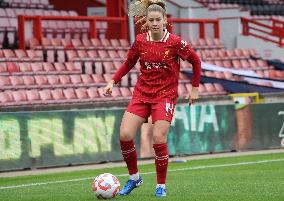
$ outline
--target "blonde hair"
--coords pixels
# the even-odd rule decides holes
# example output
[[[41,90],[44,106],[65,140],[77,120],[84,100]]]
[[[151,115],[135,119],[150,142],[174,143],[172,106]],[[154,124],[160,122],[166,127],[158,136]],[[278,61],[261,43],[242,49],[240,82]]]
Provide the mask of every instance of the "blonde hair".
[[[152,4],[147,8],[146,12],[146,16],[148,16],[148,13],[151,12],[158,12],[162,13],[163,16],[166,16],[166,11],[164,7],[159,4]]]

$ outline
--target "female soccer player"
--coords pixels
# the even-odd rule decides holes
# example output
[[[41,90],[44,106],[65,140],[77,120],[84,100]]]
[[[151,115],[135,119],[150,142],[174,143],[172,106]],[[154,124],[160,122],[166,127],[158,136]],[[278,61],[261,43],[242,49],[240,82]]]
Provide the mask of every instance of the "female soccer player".
[[[134,188],[139,187],[142,183],[142,179],[138,172],[137,163],[137,156],[134,143],[133,141],[137,131],[151,114],[153,125],[153,146],[155,154],[155,160],[157,179],[157,184],[155,194],[158,197],[166,196],[166,188],[165,186],[167,173],[168,161],[167,135],[173,115],[178,94],[177,92],[180,66],[178,61],[179,57],[190,62],[193,67],[192,89],[189,100],[190,104],[198,98],[198,88],[200,80],[201,63],[200,60],[188,43],[177,36],[168,32],[165,28],[166,24],[166,10],[164,2],[160,0],[153,1],[148,1],[145,14],[146,16],[146,23],[149,31],[145,33],[137,35],[134,43],[128,52],[127,58],[111,80],[104,89],[104,95],[110,95],[115,84],[134,67],[140,57],[141,73],[139,77],[133,93],[133,97],[128,106],[122,120],[120,130],[120,142],[122,154],[127,166],[130,177],[125,186],[119,193],[121,195],[128,195]]]

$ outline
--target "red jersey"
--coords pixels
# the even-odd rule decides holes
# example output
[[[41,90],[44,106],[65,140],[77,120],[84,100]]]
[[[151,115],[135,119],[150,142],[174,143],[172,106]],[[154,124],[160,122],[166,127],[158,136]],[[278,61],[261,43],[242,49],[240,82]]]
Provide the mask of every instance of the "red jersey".
[[[114,76],[113,79],[116,83],[120,81],[122,77],[134,67],[138,59],[140,58],[140,66],[141,64],[140,74],[134,90],[133,97],[146,102],[157,102],[163,99],[169,98],[174,101],[175,101],[178,95],[178,83],[180,67],[179,62],[179,57],[192,63],[193,67],[193,75],[192,84],[194,87],[198,87],[200,79],[201,63],[197,55],[187,42],[181,39],[180,37],[170,33],[166,30],[163,37],[160,41],[153,41],[150,32],[137,35],[134,43],[128,52],[127,59]]]

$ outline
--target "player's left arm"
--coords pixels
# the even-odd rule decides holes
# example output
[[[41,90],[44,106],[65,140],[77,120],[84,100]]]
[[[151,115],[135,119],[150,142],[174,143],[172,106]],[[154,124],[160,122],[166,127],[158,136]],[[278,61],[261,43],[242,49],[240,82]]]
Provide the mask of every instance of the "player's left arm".
[[[176,47],[177,49],[177,53],[183,60],[187,60],[188,62],[192,64],[192,66],[193,74],[191,84],[192,82],[192,88],[189,99],[189,104],[192,104],[195,100],[199,98],[198,93],[198,89],[200,81],[201,73],[201,62],[199,57],[187,42],[178,37],[177,39],[177,43]]]
[[[200,59],[197,54],[193,51],[192,52],[187,59],[188,62],[192,64],[193,75],[192,78],[192,89],[191,91],[189,103],[191,104],[195,103],[193,102],[199,98],[198,93],[198,89],[200,81],[201,73],[201,63]]]

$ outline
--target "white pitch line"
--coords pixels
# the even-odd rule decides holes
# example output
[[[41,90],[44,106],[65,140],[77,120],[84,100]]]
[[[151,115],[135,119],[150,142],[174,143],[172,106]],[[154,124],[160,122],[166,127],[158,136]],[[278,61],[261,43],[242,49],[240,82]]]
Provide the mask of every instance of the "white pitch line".
[[[250,162],[246,162],[232,163],[216,165],[202,166],[193,167],[185,168],[180,168],[176,169],[168,170],[168,172],[175,172],[179,171],[196,170],[213,168],[228,167],[235,166],[250,165],[268,163],[275,162],[279,162],[284,161],[284,158],[280,159],[268,160],[266,160]],[[52,184],[64,183],[80,181],[89,180],[94,179],[94,177],[88,177],[86,178],[82,178],[66,180],[56,181],[45,182],[37,183],[24,184],[20,185],[8,186],[0,186],[0,190],[9,189],[21,188],[23,187],[38,186]],[[139,174],[143,175],[155,174],[157,172],[147,172]],[[118,175],[115,176],[119,177],[125,177],[129,175],[127,174],[122,174]]]

